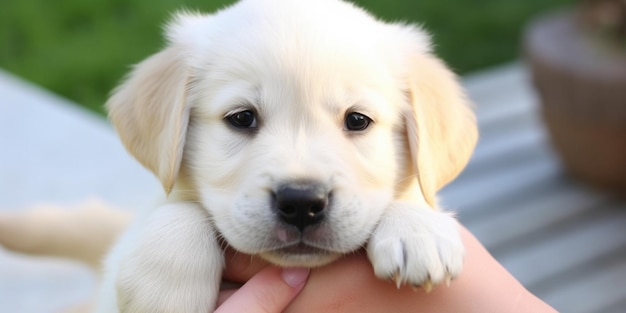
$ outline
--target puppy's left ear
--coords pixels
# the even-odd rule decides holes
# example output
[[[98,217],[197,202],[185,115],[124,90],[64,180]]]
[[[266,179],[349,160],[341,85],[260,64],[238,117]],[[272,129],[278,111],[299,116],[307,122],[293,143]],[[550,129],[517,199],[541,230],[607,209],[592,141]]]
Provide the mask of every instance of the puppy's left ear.
[[[411,105],[411,111],[406,114],[405,120],[410,150],[417,176],[423,196],[429,205],[436,207],[436,192],[459,174],[468,162],[476,144],[478,136],[475,118],[469,102],[455,76],[441,61],[428,52],[412,57],[411,61],[408,86]]]

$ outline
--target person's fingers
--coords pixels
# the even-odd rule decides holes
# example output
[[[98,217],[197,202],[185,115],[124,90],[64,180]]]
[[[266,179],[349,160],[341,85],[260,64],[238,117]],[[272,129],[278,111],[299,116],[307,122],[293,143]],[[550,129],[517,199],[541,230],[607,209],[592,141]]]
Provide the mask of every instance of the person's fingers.
[[[274,267],[268,266],[255,275],[245,284],[222,303],[215,312],[225,313],[234,312],[265,313],[269,313],[282,312],[301,290],[304,286],[309,274],[309,270],[301,268],[288,268],[282,269]],[[221,296],[228,296],[224,292]]]
[[[268,265],[268,263],[260,258],[237,252],[230,248],[226,248],[225,253],[225,259],[226,265],[222,275],[224,280],[240,283],[244,283],[252,277],[262,269]]]

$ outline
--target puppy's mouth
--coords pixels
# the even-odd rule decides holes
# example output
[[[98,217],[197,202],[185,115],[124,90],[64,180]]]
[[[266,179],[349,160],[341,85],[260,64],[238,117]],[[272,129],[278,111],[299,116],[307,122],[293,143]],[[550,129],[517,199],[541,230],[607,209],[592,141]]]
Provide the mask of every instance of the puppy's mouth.
[[[276,254],[283,255],[321,255],[331,253],[330,251],[312,246],[304,243],[300,242],[295,244],[277,249],[271,252]]]
[[[341,253],[313,246],[299,240],[297,243],[292,244],[267,251],[260,254],[263,258],[270,262],[280,266],[296,266],[313,267],[325,265],[338,258],[342,255]]]

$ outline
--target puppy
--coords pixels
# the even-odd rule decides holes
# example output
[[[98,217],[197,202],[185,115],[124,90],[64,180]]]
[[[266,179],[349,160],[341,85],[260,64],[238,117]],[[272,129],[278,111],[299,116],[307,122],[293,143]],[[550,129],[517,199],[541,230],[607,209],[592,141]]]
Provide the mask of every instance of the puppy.
[[[167,47],[139,64],[108,101],[109,116],[129,153],[158,177],[169,196],[166,203],[141,215],[119,241],[106,261],[106,273],[97,312],[209,312],[214,308],[224,262],[221,245],[226,244],[241,252],[259,256],[279,266],[318,267],[365,246],[377,277],[427,289],[453,278],[461,272],[464,251],[454,218],[438,209],[435,195],[437,190],[457,176],[468,161],[477,139],[474,115],[454,75],[432,54],[429,37],[420,27],[398,23],[383,23],[350,3],[334,0],[243,0],[212,15],[180,13],[166,26]]]

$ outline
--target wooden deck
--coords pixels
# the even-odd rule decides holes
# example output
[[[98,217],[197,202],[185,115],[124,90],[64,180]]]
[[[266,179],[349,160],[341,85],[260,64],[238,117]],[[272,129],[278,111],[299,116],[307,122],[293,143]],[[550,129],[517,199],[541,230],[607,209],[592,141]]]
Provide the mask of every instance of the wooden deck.
[[[626,312],[626,203],[588,188],[565,174],[551,149],[538,112],[537,102],[526,72],[519,64],[468,78],[467,85],[472,99],[476,102],[481,138],[474,156],[465,172],[441,192],[444,204],[459,213],[460,220],[470,229],[502,264],[530,290],[562,312],[575,313]]]
[[[532,291],[562,312],[609,313],[626,313],[626,203],[586,187],[565,175],[550,147],[537,112],[536,100],[523,65],[513,64],[467,77],[464,82],[477,106],[477,112],[482,138],[470,164],[460,177],[441,192],[442,201],[446,207],[457,211],[462,222],[482,241],[498,260]],[[35,201],[72,202],[92,194],[126,207],[145,205],[158,194],[158,183],[125,154],[108,125],[68,105],[65,101],[5,75],[0,75],[0,146],[6,148],[0,155],[0,195],[0,209],[18,208]],[[56,260],[35,260],[0,250],[0,312],[42,313],[51,312],[90,296],[94,289],[94,280],[84,268]],[[60,143],[69,141],[71,137],[88,149],[74,150]],[[130,178],[122,189],[118,183],[121,172]],[[129,197],[142,193],[144,198]]]

